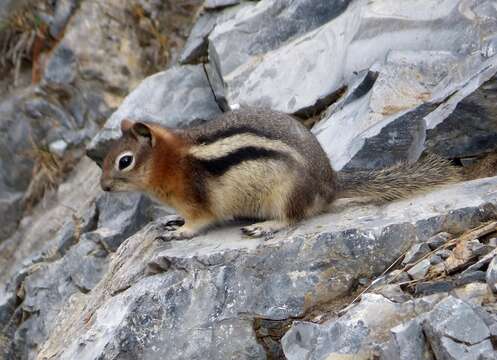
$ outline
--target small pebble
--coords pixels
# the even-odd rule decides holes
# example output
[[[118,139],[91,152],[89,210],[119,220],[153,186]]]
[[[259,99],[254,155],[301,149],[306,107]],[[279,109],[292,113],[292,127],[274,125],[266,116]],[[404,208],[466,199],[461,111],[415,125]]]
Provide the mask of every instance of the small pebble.
[[[436,255],[431,256],[429,260],[430,260],[431,265],[435,265],[443,262],[443,260],[440,256],[435,254]]]
[[[446,232],[442,232],[437,234],[429,239],[427,241],[428,246],[433,250],[438,248],[447,242],[452,236],[452,235]]]
[[[452,252],[450,250],[446,249],[442,249],[435,252],[435,255],[437,255],[443,259],[445,260],[446,259],[450,256]]]

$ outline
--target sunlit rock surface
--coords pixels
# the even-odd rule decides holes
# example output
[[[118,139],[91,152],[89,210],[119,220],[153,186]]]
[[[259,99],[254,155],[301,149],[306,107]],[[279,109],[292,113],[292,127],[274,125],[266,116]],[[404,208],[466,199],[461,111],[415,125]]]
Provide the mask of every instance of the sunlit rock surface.
[[[169,127],[183,127],[208,121],[225,110],[246,106],[268,107],[295,115],[311,126],[336,170],[376,169],[401,161],[416,161],[423,152],[435,152],[470,171],[480,158],[489,154],[484,176],[496,176],[491,157],[497,149],[497,7],[494,0],[365,0],[241,1],[223,0],[179,2],[171,1],[59,0],[47,3],[39,17],[46,25],[47,39],[57,40],[43,48],[43,61],[34,62],[28,51],[25,60],[33,61],[34,70],[22,67],[17,79],[0,80],[0,176],[0,356],[9,359],[304,359],[491,359],[495,357],[496,317],[497,176],[453,185],[417,197],[384,205],[339,201],[331,212],[305,221],[267,240],[242,238],[237,224],[228,224],[190,240],[165,243],[155,241],[169,212],[141,194],[104,194],[99,187],[100,168],[88,158],[81,158],[87,144],[88,155],[99,163],[112,139],[120,135],[119,124],[124,118],[156,122]],[[64,160],[73,155],[75,164],[36,198],[36,190],[46,183],[32,180],[55,159]],[[12,12],[9,1],[0,4],[0,19]],[[186,41],[187,31],[194,15],[197,19]],[[483,176],[475,170],[468,178]]]

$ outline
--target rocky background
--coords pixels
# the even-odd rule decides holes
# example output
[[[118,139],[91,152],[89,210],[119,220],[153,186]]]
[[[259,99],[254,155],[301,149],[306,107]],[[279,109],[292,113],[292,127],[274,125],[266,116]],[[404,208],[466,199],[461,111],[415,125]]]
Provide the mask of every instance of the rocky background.
[[[493,0],[268,0],[254,1],[232,0],[1,0],[0,5],[0,333],[0,357],[7,359],[420,359],[497,359],[497,2]],[[111,139],[119,136],[119,122],[126,117],[181,127],[208,121],[221,112],[242,106],[268,107],[295,115],[315,132],[336,170],[347,171],[382,168],[402,160],[415,162],[425,151],[440,154],[464,169],[466,181],[407,200],[381,205],[340,201],[333,212],[309,220],[270,239],[244,239],[235,226],[222,227],[188,241],[164,243],[154,241],[171,212],[139,194],[105,194],[99,189],[99,164]]]

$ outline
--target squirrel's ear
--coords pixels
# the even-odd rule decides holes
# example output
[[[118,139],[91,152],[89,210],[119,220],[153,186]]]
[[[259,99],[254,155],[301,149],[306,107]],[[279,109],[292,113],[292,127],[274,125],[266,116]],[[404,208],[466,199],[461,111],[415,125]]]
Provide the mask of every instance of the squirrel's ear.
[[[121,121],[121,129],[122,133],[128,132],[133,126],[134,124],[135,123],[127,119],[125,119]]]
[[[146,140],[152,147],[155,146],[155,137],[154,130],[148,125],[144,123],[140,122],[136,122],[135,124],[134,122],[131,128],[131,131],[139,141]]]

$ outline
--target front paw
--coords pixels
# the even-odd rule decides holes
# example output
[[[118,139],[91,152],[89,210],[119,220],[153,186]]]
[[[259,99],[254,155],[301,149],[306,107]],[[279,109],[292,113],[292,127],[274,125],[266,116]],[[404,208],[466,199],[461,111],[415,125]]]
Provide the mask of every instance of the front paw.
[[[181,228],[176,230],[172,231],[165,232],[165,233],[156,237],[155,239],[158,240],[166,242],[174,240],[184,240],[189,239],[195,236],[195,233],[191,231],[185,229],[181,229]]]
[[[177,215],[170,215],[160,220],[160,226],[162,231],[173,231],[184,225],[185,221],[183,218]]]

